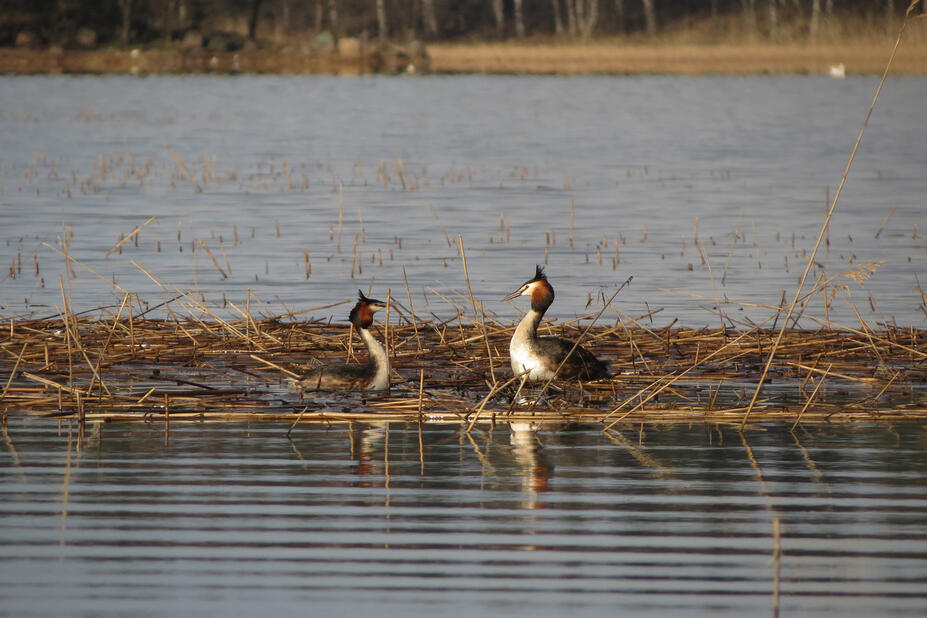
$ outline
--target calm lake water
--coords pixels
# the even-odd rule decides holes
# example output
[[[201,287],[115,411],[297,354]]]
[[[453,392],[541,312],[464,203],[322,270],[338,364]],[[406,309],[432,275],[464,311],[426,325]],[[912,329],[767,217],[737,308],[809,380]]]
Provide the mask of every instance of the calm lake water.
[[[12,418],[5,434],[0,473],[0,593],[4,615],[140,615],[293,613],[332,616],[473,615],[560,616],[569,611],[582,615],[771,616],[775,573],[773,519],[781,520],[780,588],[782,616],[922,616],[927,599],[927,432],[923,426],[814,426],[791,435],[784,427],[757,427],[740,436],[734,429],[704,425],[637,428],[606,434],[597,425],[532,429],[502,425],[467,436],[451,425],[424,425],[420,443],[417,425],[297,427],[288,440],[286,424],[172,424],[167,445],[162,423],[93,425],[78,448],[75,424]]]
[[[120,303],[128,291],[152,306],[190,289],[221,313],[227,301],[245,305],[251,291],[253,310],[269,316],[349,300],[357,287],[405,299],[407,280],[416,308],[444,318],[470,306],[455,241],[462,236],[474,295],[488,314],[514,320],[519,307],[498,301],[545,262],[558,295],[551,317],[569,318],[587,313],[590,296],[609,295],[630,275],[634,282],[616,298],[615,307],[633,316],[660,309],[653,324],[718,325],[714,298],[772,306],[792,297],[877,85],[877,78],[775,77],[329,77],[325,76],[29,77],[0,77],[0,265],[0,311],[7,315],[54,315],[65,283],[76,311]],[[900,77],[887,80],[806,288],[819,276],[828,279],[833,305],[826,317],[821,294],[803,314],[858,327],[854,306],[867,321],[923,326],[926,318],[918,282],[926,286],[925,194],[927,77]],[[740,326],[769,317],[769,309],[725,304],[726,317]],[[843,274],[863,266],[876,272],[862,286]],[[69,273],[59,252],[63,244],[80,263]],[[116,243],[152,217],[157,218],[115,252]],[[344,320],[344,307],[314,314]]]
[[[0,319],[57,316],[65,295],[74,311],[110,319],[128,292],[136,313],[187,293],[204,300],[214,316],[238,318],[230,303],[266,317],[300,310],[299,318],[346,320],[347,307],[317,308],[352,299],[357,288],[412,303],[419,315],[443,320],[472,312],[456,239],[462,238],[474,297],[488,316],[515,321],[525,304],[499,302],[545,262],[558,297],[549,315],[561,320],[596,311],[627,277],[635,277],[612,305],[623,316],[656,312],[646,325],[718,326],[717,299],[725,299],[723,320],[740,328],[764,321],[784,295],[790,301],[877,85],[872,77],[366,77],[0,77]],[[287,440],[287,425],[173,423],[167,444],[162,423],[94,424],[80,442],[71,424],[11,414],[0,450],[0,615],[252,615],[269,611],[324,615],[645,615],[744,616],[773,612],[773,521],[782,521],[781,595],[784,615],[921,616],[927,603],[927,431],[921,426],[759,427],[744,433],[709,425],[631,428],[605,435],[599,426],[497,428],[468,435],[447,424],[411,425],[299,426]],[[878,323],[923,327],[927,316],[919,285],[927,285],[926,77],[888,79],[809,279],[827,281],[830,308],[819,294],[803,312],[802,325]]]

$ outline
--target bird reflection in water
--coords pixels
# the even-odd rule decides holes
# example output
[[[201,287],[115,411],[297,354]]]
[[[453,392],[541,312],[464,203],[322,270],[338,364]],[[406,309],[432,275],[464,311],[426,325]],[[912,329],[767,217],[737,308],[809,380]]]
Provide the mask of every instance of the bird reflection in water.
[[[548,490],[549,482],[554,468],[543,452],[543,446],[537,434],[538,424],[531,422],[511,422],[510,427],[510,442],[512,446],[515,460],[522,470],[522,487],[526,498],[522,503],[522,507],[530,509],[539,509],[545,506],[540,496]]]

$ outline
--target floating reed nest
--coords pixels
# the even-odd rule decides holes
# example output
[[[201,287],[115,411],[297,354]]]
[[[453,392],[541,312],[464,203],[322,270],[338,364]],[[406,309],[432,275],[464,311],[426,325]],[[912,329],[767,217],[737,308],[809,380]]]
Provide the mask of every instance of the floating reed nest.
[[[247,316],[238,321],[187,319],[144,319],[122,314],[108,320],[65,315],[55,319],[11,321],[0,332],[0,414],[77,418],[81,423],[120,420],[237,420],[323,422],[370,421],[451,422],[466,425],[511,421],[620,423],[671,422],[753,423],[760,422],[894,422],[927,420],[927,331],[913,328],[817,330],[785,329],[765,378],[760,380],[780,330],[645,328],[640,321],[583,328],[581,319],[563,324],[546,321],[540,330],[576,340],[612,365],[614,378],[594,383],[557,382],[544,391],[540,385],[521,385],[509,365],[508,344],[515,325],[493,322],[471,323],[461,314],[448,321],[419,320],[400,314],[400,325],[381,326],[380,338],[387,337],[392,364],[392,386],[387,393],[290,393],[285,379],[318,363],[366,360],[366,351],[349,326],[282,316],[260,320]],[[753,394],[761,380],[764,385],[752,407]]]

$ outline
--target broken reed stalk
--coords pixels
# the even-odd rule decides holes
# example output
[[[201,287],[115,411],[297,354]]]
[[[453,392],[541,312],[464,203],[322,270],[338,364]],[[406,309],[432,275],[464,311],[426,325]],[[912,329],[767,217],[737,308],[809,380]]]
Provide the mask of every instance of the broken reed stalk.
[[[574,216],[574,200],[571,200],[570,203],[569,231],[569,246],[572,251],[574,247],[573,242]]]
[[[199,193],[202,192],[202,188],[194,175],[189,170],[183,161],[180,155],[167,146],[163,146],[167,151],[175,160],[184,174],[191,182],[194,186],[195,192]]]
[[[605,431],[609,429],[643,406],[645,404],[698,366],[705,363],[712,358],[716,356],[733,344],[737,343],[752,333],[754,331],[746,331],[728,344],[723,346],[714,352],[704,357],[698,362],[694,363],[688,368],[670,379],[657,389],[652,391],[649,395],[626,413],[610,424],[605,427]],[[624,404],[643,394],[649,387],[638,392],[634,397],[628,398],[602,419],[603,423],[614,414],[621,410]],[[659,381],[661,381],[670,376],[666,376]]]
[[[227,279],[228,277],[211,251],[204,240],[200,238],[200,244],[202,248],[204,248],[213,263],[219,272],[223,280]]]
[[[411,314],[414,331],[417,344],[417,349],[420,354],[423,350],[417,324],[418,320],[415,314],[413,303],[404,265],[402,269],[405,286],[409,303],[409,310]]]
[[[724,313],[722,309],[722,303],[717,291],[717,283],[714,277],[710,261],[701,246],[698,234],[698,228],[699,220],[696,216],[694,226],[694,239],[693,241],[702,262],[708,270],[713,289],[714,301],[718,309],[718,315],[721,328],[724,328]]]
[[[113,252],[118,250],[127,242],[134,237],[145,227],[152,222],[156,221],[156,217],[150,217],[146,222],[136,227],[131,233],[121,240],[111,249],[104,254],[104,259],[108,258]]]
[[[482,411],[490,399],[497,393],[511,384],[520,379],[521,379],[524,384],[528,371],[527,370],[517,374],[502,384],[490,389],[489,393],[484,397],[478,406],[473,412],[473,418],[468,426],[466,433],[470,432],[477,421]]]
[[[343,207],[344,203],[343,196],[343,182],[339,182],[338,188],[339,190],[339,202],[338,225],[337,253],[341,253],[341,246],[343,226]]]
[[[799,281],[797,290],[787,312],[781,328],[771,348],[765,365],[741,423],[741,428],[745,426],[765,381],[772,363],[798,299],[829,225],[859,147],[861,140],[870,118],[899,46],[913,9],[920,0],[912,0],[907,10],[901,25],[889,58],[886,64],[866,115],[859,131],[842,176],[823,222],[818,238],[806,264],[804,271]]]
[[[886,226],[889,221],[895,213],[897,206],[892,206],[892,207],[889,213],[883,220],[879,228],[874,237],[876,239],[878,239],[880,235]]]
[[[294,422],[290,427],[286,434],[286,437],[289,438],[292,431],[295,427],[300,421],[305,413],[309,409],[307,404],[298,415]]]
[[[4,399],[16,373],[21,363],[24,354],[28,345],[28,342],[24,342],[21,350],[17,358],[17,360],[9,376],[6,384],[0,396],[0,402]],[[4,409],[2,415],[3,419],[6,420],[7,413],[6,409]]]
[[[130,293],[110,279],[102,275],[92,268],[86,265],[74,258],[64,251],[44,241],[40,244],[55,251],[65,258],[68,265],[68,269],[73,271],[72,264],[76,264],[87,271],[96,276],[108,284],[125,294]]]
[[[791,427],[790,431],[794,431],[801,419],[803,415],[814,399],[833,366],[832,362],[819,379],[813,391],[806,401]]]
[[[387,288],[384,341],[387,364],[387,380],[386,393],[388,397],[391,392],[391,376],[392,368],[389,360],[392,347],[390,341],[390,330],[389,323],[391,304],[391,288]]]
[[[490,375],[495,386],[496,381],[491,350],[489,340],[486,331],[485,322],[477,312],[476,302],[473,295],[469,277],[464,246],[462,239],[462,235],[458,235],[458,247],[462,261],[465,278],[474,318],[474,323],[478,324],[482,332],[486,348],[487,356],[490,366]]]
[[[273,368],[294,378],[299,378],[300,374],[296,372],[290,370],[277,364],[253,354],[249,357],[263,364]]]
[[[429,202],[429,206],[431,210],[433,215],[437,222],[446,240],[447,244],[449,248],[453,247],[451,240],[448,235],[438,214],[432,203]]]
[[[94,378],[100,376],[100,369],[102,365],[107,347],[109,346],[116,328],[119,324],[119,320],[130,296],[125,295],[123,301],[110,329],[106,340],[98,353],[96,366],[93,370]],[[107,394],[111,394],[102,381],[101,376],[101,388],[107,391]],[[88,394],[92,391],[93,385],[93,378],[88,389]]]

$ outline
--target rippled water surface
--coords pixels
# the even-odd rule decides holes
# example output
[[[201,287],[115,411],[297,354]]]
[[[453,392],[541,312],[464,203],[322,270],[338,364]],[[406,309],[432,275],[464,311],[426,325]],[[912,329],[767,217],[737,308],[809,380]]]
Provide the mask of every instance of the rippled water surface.
[[[828,196],[833,197],[878,81],[868,77],[419,77],[0,77],[0,318],[57,317],[65,300],[73,311],[111,319],[128,294],[137,317],[149,306],[181,319],[242,318],[236,311],[343,321],[356,288],[414,303],[418,315],[444,321],[479,309],[503,320],[516,319],[523,304],[498,301],[545,263],[558,297],[549,315],[562,320],[593,311],[631,275],[613,308],[656,325],[717,326],[719,318],[738,327],[762,322],[794,289],[818,236]],[[11,414],[0,450],[0,614],[7,615],[405,615],[763,615],[773,612],[775,520],[781,521],[780,594],[784,616],[921,616],[927,604],[927,433],[921,425],[754,427],[746,432],[700,424],[602,431],[600,426],[478,428],[470,435],[451,425],[299,425],[288,440],[286,424],[191,423],[115,423],[90,425],[80,438],[75,425]],[[888,79],[807,283],[826,282],[830,307],[815,295],[799,323],[924,325],[927,126],[922,120],[927,78]],[[462,239],[474,300],[469,297],[458,241]]]
[[[80,441],[74,424],[11,418],[0,454],[0,613],[7,615],[138,615],[296,613],[318,615],[564,615],[771,615],[775,583],[773,521],[781,520],[780,597],[783,615],[858,616],[921,616],[927,600],[927,433],[922,426],[814,426],[792,434],[779,427],[755,427],[742,434],[719,426],[630,427],[607,434],[592,426],[529,427],[500,425],[467,435],[448,425],[385,425],[298,426],[288,440],[285,424],[173,424],[167,437],[162,423],[94,424]]]
[[[658,310],[654,324],[716,325],[715,298],[749,302],[724,306],[729,323],[761,322],[782,299],[792,297],[877,85],[877,78],[773,77],[505,77],[339,78],[322,76],[68,77],[5,77],[0,77],[0,265],[0,310],[7,315],[55,315],[65,287],[77,312],[120,303],[127,292],[152,306],[191,289],[218,312],[230,301],[270,316],[348,300],[358,287],[405,298],[406,281],[417,306],[443,319],[468,303],[456,241],[463,238],[474,295],[490,315],[514,319],[519,311],[498,299],[533,274],[534,264],[546,262],[558,299],[550,313],[566,318],[584,313],[600,291],[607,296],[630,275],[635,281],[616,298],[616,308],[635,316]],[[889,78],[878,102],[808,282],[826,281],[833,306],[825,313],[821,295],[803,312],[806,327],[816,326],[812,316],[858,327],[857,309],[866,321],[922,325],[927,318],[918,284],[927,285],[925,166],[927,77]],[[154,220],[117,249],[116,245],[153,216]],[[57,249],[80,261],[69,270]],[[344,320],[343,309],[314,312]]]

